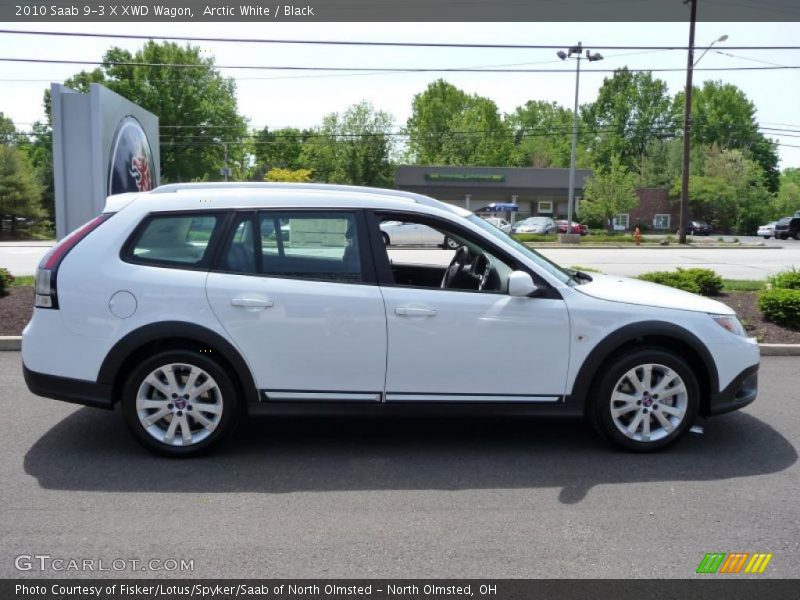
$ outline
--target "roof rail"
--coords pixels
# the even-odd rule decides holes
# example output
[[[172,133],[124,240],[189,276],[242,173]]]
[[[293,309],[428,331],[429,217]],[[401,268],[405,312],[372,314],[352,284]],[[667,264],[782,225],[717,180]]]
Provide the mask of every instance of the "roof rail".
[[[200,182],[196,183],[180,183],[163,185],[153,190],[152,194],[172,193],[184,190],[242,189],[261,189],[314,190],[345,191],[398,197],[418,201],[430,201],[429,197],[417,193],[400,190],[386,189],[373,187],[335,184],[309,183],[267,182]]]

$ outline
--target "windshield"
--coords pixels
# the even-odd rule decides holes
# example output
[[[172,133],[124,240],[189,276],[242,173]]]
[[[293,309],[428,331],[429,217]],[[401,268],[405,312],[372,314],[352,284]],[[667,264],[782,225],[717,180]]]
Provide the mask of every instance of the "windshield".
[[[525,219],[519,224],[530,224],[532,225],[545,223],[547,222],[547,218],[543,217],[530,217]]]
[[[513,247],[524,254],[529,259],[562,282],[567,284],[571,279],[571,273],[563,269],[543,256],[517,241],[512,237],[478,217],[474,215],[469,215],[466,219],[490,234],[495,238]]]

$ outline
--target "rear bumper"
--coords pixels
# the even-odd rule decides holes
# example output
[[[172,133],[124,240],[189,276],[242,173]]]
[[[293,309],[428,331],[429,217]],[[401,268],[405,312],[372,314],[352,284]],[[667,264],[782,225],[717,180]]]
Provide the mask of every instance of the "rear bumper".
[[[30,370],[23,364],[24,379],[29,390],[34,394],[45,397],[88,406],[109,409],[113,408],[112,386],[89,381],[69,378],[35,372]]]
[[[757,398],[758,384],[758,375],[759,363],[747,368],[737,375],[725,389],[714,395],[710,398],[709,407],[709,415],[715,415],[722,414],[743,408],[753,402]]]

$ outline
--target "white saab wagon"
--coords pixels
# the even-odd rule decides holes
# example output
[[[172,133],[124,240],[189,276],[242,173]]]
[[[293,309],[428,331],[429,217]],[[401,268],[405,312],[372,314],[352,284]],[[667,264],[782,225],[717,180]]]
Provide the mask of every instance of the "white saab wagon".
[[[193,184],[164,186],[152,192],[110,197],[104,213],[66,237],[43,258],[37,270],[34,316],[23,332],[22,353],[26,383],[34,394],[109,409],[118,404],[133,435],[148,448],[172,456],[191,455],[208,448],[232,432],[239,417],[249,415],[315,412],[360,415],[422,413],[586,416],[606,439],[630,451],[653,451],[674,442],[688,430],[698,415],[713,415],[741,408],[756,399],[759,351],[730,308],[716,301],[647,282],[564,270],[469,212],[417,194],[357,187],[296,184]],[[457,243],[455,249],[387,249],[381,225],[387,222],[424,226]]]

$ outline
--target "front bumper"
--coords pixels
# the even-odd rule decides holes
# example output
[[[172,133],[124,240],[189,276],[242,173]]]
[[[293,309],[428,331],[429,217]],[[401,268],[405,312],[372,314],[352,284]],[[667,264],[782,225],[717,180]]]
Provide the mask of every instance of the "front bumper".
[[[722,414],[743,408],[753,402],[757,398],[758,384],[758,377],[759,363],[747,368],[737,375],[725,389],[716,394],[712,395],[709,401],[708,416]]]
[[[109,409],[113,408],[112,386],[91,381],[68,378],[60,376],[45,374],[32,371],[23,364],[23,374],[28,389],[34,394],[45,397],[88,406]]]

